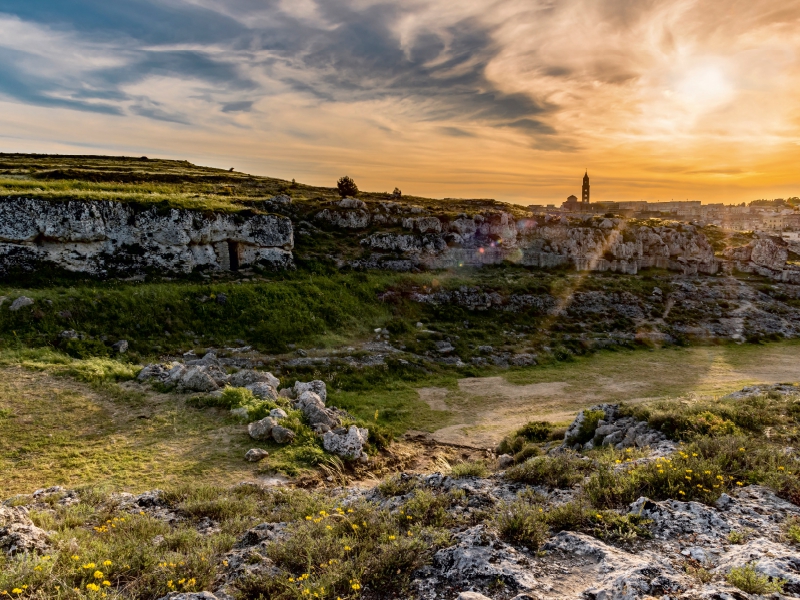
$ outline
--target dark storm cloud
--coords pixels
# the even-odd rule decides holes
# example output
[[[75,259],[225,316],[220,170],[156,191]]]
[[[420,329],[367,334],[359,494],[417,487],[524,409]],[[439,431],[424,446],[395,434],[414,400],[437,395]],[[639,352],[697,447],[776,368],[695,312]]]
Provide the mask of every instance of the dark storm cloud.
[[[358,8],[353,0],[327,0],[316,5],[317,20],[283,11],[277,1],[225,0],[210,5],[214,10],[179,0],[128,0],[121,2],[78,0],[67,3],[58,0],[10,0],[3,5],[4,14],[82,43],[97,45],[120,57],[121,66],[84,67],[80,71],[80,81],[32,75],[28,71],[0,77],[0,93],[26,103],[49,105],[54,102],[84,110],[129,112],[159,120],[190,122],[197,116],[158,106],[155,100],[149,105],[123,91],[123,87],[155,77],[195,81],[212,89],[209,96],[223,114],[251,110],[256,99],[268,94],[262,78],[274,80],[290,89],[328,103],[373,100],[410,100],[418,105],[418,120],[456,120],[511,127],[534,136],[553,132],[536,118],[553,109],[525,94],[501,92],[485,75],[486,64],[497,54],[490,27],[472,17],[439,27],[423,28],[402,45],[393,28],[403,17],[414,13],[413,4],[388,3]]]

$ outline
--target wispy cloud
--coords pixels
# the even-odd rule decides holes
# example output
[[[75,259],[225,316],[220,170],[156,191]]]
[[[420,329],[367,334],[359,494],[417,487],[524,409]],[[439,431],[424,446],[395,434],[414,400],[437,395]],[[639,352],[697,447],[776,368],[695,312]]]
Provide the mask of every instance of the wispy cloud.
[[[228,156],[237,156],[234,146],[255,148],[264,137],[281,143],[281,157],[264,147],[257,153],[269,164],[326,178],[347,161],[364,165],[367,179],[393,172],[419,186],[418,193],[453,192],[452,186],[517,200],[565,195],[567,175],[591,164],[618,197],[640,197],[646,176],[657,177],[650,188],[659,194],[671,186],[679,196],[694,189],[713,196],[737,196],[757,187],[800,186],[800,179],[786,165],[800,138],[800,0],[636,0],[404,0],[130,0],[114,3],[91,0],[8,0],[0,10],[0,96],[21,116],[51,110],[73,110],[95,115],[96,123],[148,122],[147,131],[177,127],[164,153],[197,147],[187,139],[226,140]],[[74,143],[85,143],[86,127],[75,128]],[[380,162],[383,151],[400,159]],[[731,183],[718,188],[721,174]]]

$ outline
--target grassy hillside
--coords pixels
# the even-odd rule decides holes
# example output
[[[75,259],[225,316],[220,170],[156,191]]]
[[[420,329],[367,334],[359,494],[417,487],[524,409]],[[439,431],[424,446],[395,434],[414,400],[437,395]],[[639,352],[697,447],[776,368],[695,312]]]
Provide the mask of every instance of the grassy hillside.
[[[36,155],[0,153],[0,196],[20,196],[64,200],[107,200],[131,203],[147,206],[153,205],[232,212],[259,209],[262,201],[278,194],[290,195],[301,210],[314,209],[321,203],[340,198],[333,180],[330,188],[305,185],[301,183],[194,165],[190,162],[133,157]],[[501,205],[493,200],[461,201],[448,199],[446,204],[439,200],[406,196],[402,201],[457,212]],[[381,193],[362,191],[358,196],[367,202],[393,199],[388,192]],[[502,205],[508,210],[524,213],[520,206]]]

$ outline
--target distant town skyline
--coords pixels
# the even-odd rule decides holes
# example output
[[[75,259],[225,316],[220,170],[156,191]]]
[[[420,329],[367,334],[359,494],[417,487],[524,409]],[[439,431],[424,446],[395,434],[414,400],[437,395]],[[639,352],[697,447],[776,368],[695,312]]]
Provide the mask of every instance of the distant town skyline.
[[[520,204],[559,203],[579,190],[581,173],[588,167],[592,180],[592,202],[696,200],[729,204],[800,195],[800,0],[733,2],[722,0],[565,0],[555,3],[548,0],[411,0],[401,3],[383,0],[127,0],[120,4],[89,0],[6,0],[0,9],[0,152],[148,155],[328,186],[347,173],[364,189],[437,197],[489,197]]]

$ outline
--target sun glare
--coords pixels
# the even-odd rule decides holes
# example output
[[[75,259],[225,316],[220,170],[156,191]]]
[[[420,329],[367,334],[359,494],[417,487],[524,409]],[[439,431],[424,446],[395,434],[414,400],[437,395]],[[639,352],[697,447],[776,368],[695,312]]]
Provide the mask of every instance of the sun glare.
[[[692,67],[679,78],[675,90],[674,98],[686,107],[696,112],[705,112],[726,104],[734,97],[734,87],[721,66],[707,64]]]

